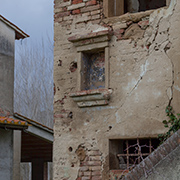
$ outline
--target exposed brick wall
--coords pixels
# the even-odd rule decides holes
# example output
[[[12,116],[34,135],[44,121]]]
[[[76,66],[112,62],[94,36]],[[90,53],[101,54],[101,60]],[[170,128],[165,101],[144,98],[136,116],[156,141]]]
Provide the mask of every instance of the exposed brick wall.
[[[60,3],[59,3],[55,1],[55,4],[54,9],[55,7],[54,14],[54,22],[62,24],[63,26],[67,26],[72,24],[74,16],[75,16],[81,20],[77,22],[78,24],[85,23],[89,22],[90,21],[93,23],[98,23],[99,21],[102,17],[102,2],[95,0],[71,0],[73,1],[68,0],[64,0],[64,2]]]
[[[101,172],[102,170],[102,156],[101,158],[102,153],[98,150],[91,150],[89,151],[88,151],[86,156],[84,160],[81,160],[80,165],[80,170],[79,168],[78,176],[76,180],[102,180]]]
[[[169,88],[172,84],[171,80],[172,74],[171,64],[165,54],[165,52],[154,50],[154,47],[160,46],[164,39],[168,40],[168,27],[162,22],[160,30],[152,28],[160,26],[152,26],[152,23],[149,24],[148,17],[151,12],[143,12],[136,14],[127,14],[114,18],[103,18],[102,0],[55,0],[54,20],[55,38],[54,63],[55,97],[54,106],[55,130],[54,157],[54,180],[101,180],[108,180],[109,176],[108,159],[109,161],[108,138],[114,137],[118,138],[129,137],[145,137],[156,134],[163,131],[160,121],[164,118],[164,108],[169,101],[167,94]],[[113,31],[111,40],[109,42],[109,57],[110,67],[109,88],[114,90],[111,96],[110,102],[108,106],[82,109],[77,106],[69,95],[79,90],[79,54],[75,45],[79,41],[79,46],[84,46],[84,43],[90,44],[94,37],[86,36],[108,30]],[[84,159],[78,160],[75,151],[77,146],[88,143],[88,147],[98,149],[95,156],[92,150],[87,150]],[[85,42],[74,39],[70,39],[70,37],[82,35],[86,34]],[[72,148],[71,153],[66,153],[70,145]],[[147,117],[147,109],[151,109],[149,113]],[[116,171],[112,175],[115,180]],[[157,98],[151,98],[157,95]],[[142,168],[137,171],[142,171]]]
[[[149,20],[143,20],[145,21],[140,21],[137,23],[135,23],[131,21],[129,21],[122,25],[122,24],[119,26],[114,26],[113,28],[113,32],[117,39],[117,40],[128,39],[130,38],[135,39],[137,39],[133,37],[135,36],[139,36],[137,37],[142,38],[143,35],[145,30],[148,26],[149,24]]]

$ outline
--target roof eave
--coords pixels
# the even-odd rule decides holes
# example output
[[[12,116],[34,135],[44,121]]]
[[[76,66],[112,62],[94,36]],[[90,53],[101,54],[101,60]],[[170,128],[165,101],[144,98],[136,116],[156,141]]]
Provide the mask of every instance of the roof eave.
[[[20,125],[6,124],[0,124],[0,128],[7,129],[20,130],[24,130],[28,128],[28,125]]]
[[[14,30],[16,34],[15,39],[20,40],[18,39],[23,39],[29,37],[29,35],[24,32],[18,27],[14,24],[12,23],[1,15],[0,16],[0,20],[2,21]]]

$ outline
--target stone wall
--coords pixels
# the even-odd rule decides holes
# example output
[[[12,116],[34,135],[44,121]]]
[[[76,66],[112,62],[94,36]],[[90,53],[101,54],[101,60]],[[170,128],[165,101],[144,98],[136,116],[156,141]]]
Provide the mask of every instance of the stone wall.
[[[131,14],[125,14],[121,16],[106,18],[104,14],[103,3],[106,1],[90,0],[55,0],[54,19],[54,38],[55,42],[54,55],[54,116],[55,124],[54,128],[55,134],[53,159],[54,163],[54,180],[58,179],[66,180],[102,179],[104,180],[109,179],[109,140],[116,139],[155,137],[160,133],[164,132],[162,121],[166,118],[165,109],[167,105],[171,105],[178,114],[179,104],[179,84],[178,80],[179,76],[179,57],[180,37],[178,31],[180,25],[178,20],[180,5],[180,1],[172,0],[169,8],[164,8]],[[84,66],[82,62],[82,54],[89,52],[98,52],[101,48],[105,53],[105,90],[92,90],[82,91],[83,73]],[[79,147],[83,147],[85,155],[89,165],[85,168],[77,153]],[[96,164],[86,153],[92,151],[97,151],[101,153],[99,163]],[[93,168],[101,169],[101,174],[93,175]],[[82,169],[86,169],[86,173],[82,173]]]

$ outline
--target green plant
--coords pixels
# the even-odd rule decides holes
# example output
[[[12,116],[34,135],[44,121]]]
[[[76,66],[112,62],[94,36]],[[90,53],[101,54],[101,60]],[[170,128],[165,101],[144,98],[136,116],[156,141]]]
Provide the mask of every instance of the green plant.
[[[169,129],[166,133],[162,134],[159,134],[158,137],[160,141],[160,145],[161,144],[167,139],[174,133],[180,129],[180,114],[175,115],[173,112],[173,110],[171,106],[167,106],[165,111],[167,115],[169,118],[168,122],[167,120],[165,120],[163,121],[164,127],[169,128]]]

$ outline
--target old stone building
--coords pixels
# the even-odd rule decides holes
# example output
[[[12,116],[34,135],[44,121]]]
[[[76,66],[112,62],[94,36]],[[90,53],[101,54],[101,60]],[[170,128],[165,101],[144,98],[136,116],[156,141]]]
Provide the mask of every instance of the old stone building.
[[[179,59],[180,35],[179,31],[180,23],[179,19],[180,15],[180,0],[161,0],[157,1],[139,0],[130,0],[126,1],[122,0],[55,0],[54,13],[54,38],[55,42],[54,55],[54,114],[55,124],[54,129],[55,133],[54,138],[53,156],[54,168],[54,180],[101,180],[115,179],[115,173],[127,173],[131,166],[140,162],[138,150],[134,148],[134,144],[147,145],[141,153],[143,157],[147,157],[158,145],[157,135],[165,131],[162,121],[166,118],[165,107],[171,105],[176,113],[179,113],[180,101],[179,90],[180,92],[179,75],[180,64]]]

